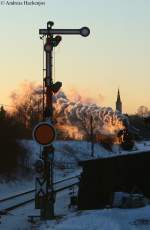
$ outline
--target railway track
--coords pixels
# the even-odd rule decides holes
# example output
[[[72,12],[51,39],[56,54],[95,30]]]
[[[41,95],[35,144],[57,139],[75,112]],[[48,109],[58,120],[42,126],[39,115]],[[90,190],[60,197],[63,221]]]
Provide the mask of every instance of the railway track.
[[[4,215],[8,213],[8,212],[24,205],[34,201],[35,197],[35,189],[31,189],[31,190],[26,191],[18,194],[1,199],[0,200],[0,215]],[[69,188],[70,188],[78,184],[79,182],[79,175],[77,175],[77,176],[65,178],[66,179],[56,181],[54,184],[54,192],[57,193]]]

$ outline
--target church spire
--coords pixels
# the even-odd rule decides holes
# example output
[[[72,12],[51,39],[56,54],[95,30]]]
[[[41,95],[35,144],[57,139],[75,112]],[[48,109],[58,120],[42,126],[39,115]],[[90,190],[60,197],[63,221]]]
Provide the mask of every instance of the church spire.
[[[120,101],[121,101],[119,87],[118,89],[117,100]]]
[[[117,97],[116,106],[116,110],[122,113],[122,104],[120,94],[119,87],[118,89]]]

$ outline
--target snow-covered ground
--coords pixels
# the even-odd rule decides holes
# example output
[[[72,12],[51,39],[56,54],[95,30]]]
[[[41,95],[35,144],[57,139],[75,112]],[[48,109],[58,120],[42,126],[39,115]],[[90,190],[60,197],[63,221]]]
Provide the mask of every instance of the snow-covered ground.
[[[7,183],[4,181],[0,183],[0,199],[2,199],[6,197],[20,193],[29,190],[27,189],[32,189],[34,186],[34,180],[29,180],[24,179],[20,180],[10,181]]]
[[[91,144],[90,142],[82,141],[55,141],[54,143],[55,151],[55,155],[54,159],[56,164],[57,163],[63,165],[67,163],[72,164],[72,169],[61,170],[63,169],[56,167],[55,168],[54,175],[54,179],[55,181],[68,176],[72,176],[75,172],[76,175],[78,169],[78,173],[79,173],[81,169],[76,167],[78,162],[78,161],[91,159]],[[109,157],[123,154],[132,154],[137,153],[142,151],[146,151],[150,150],[150,141],[147,141],[143,142],[139,142],[135,144],[134,150],[130,151],[124,151],[120,149],[118,145],[114,145],[111,152],[103,147],[103,146],[99,144],[95,144],[94,147],[94,158]],[[22,191],[26,191],[28,189],[32,189],[34,186],[34,177],[29,179],[19,180],[7,183],[0,178],[0,199],[9,195],[13,195]],[[35,141],[29,140],[22,140],[21,143],[27,149],[29,160],[31,165],[34,169],[34,163],[40,158],[42,151],[42,147],[39,146]]]
[[[56,141],[54,142],[55,150],[55,162],[58,163],[56,162],[63,164],[68,163],[72,163],[74,168],[70,169],[62,170],[58,168],[55,168],[54,175],[54,177],[55,181],[68,176],[73,176],[71,175],[77,174],[77,169],[79,174],[80,170],[80,169],[76,167],[78,161],[91,159],[91,144],[90,142],[82,141]],[[112,151],[109,151],[99,144],[95,144],[94,149],[94,158],[105,157],[110,157],[115,155],[128,154],[132,154],[137,153],[141,151],[146,151],[150,150],[150,141],[145,141],[147,142],[140,142],[135,144],[135,147],[133,151],[126,151],[120,150],[118,146],[114,144]],[[7,183],[0,178],[0,198],[5,197],[8,195],[13,195],[22,191],[26,191],[28,189],[32,189],[34,186],[34,178],[26,179],[22,180],[22,179],[15,181]],[[36,161],[40,156],[42,152],[42,148],[34,141],[30,140],[24,140],[20,142],[26,147],[30,161],[32,167],[33,166],[34,168],[34,164]]]
[[[134,209],[106,209],[100,210],[82,211],[78,211],[74,213],[69,214],[60,220],[50,221],[45,224],[42,224],[40,230],[94,230],[145,230],[149,230],[150,228],[150,206],[146,206],[146,207]]]
[[[69,198],[68,191],[64,191],[59,194],[56,198],[55,211],[57,215],[63,215],[63,218],[58,219],[53,221],[48,221],[45,223],[39,223],[39,229],[42,230],[56,229],[67,230],[99,230],[97,229],[104,230],[139,230],[137,229],[146,230],[150,230],[150,206],[148,205],[142,208],[130,209],[119,209],[119,208],[99,210],[87,211],[79,212],[81,211],[72,212],[72,213],[68,210]],[[55,171],[54,175],[56,181],[62,178],[71,176],[79,173],[82,170],[76,166],[78,161],[91,159],[91,143],[84,141],[54,141],[55,151],[55,163],[60,163],[64,164],[66,163],[73,164],[73,168],[65,170],[55,166]],[[8,216],[2,216],[2,224],[0,224],[0,230],[27,230],[32,229],[30,224],[27,220],[27,215],[39,215],[39,211],[34,209],[34,203],[30,203],[32,204],[25,205],[24,208],[19,208],[15,210],[10,212]],[[127,154],[131,154],[138,153],[142,151],[150,151],[150,141],[136,143],[134,150],[129,152],[124,151],[120,149],[117,145],[113,146],[112,151],[107,150],[99,144],[95,144],[94,149],[94,158],[106,157],[110,157],[116,155]],[[24,179],[12,182],[6,183],[0,179],[0,199],[9,195],[13,195],[20,192],[25,191],[34,187],[34,176],[31,180]],[[33,141],[24,140],[20,142],[26,147],[32,168],[36,161],[40,156],[42,152],[42,148]]]
[[[4,181],[0,183],[0,200],[4,198],[18,194],[22,192],[26,192],[27,190],[34,189],[35,187],[35,178],[33,177],[27,180],[27,178],[25,179],[20,179],[12,181],[10,181],[7,183]],[[55,174],[54,181],[58,181],[65,178],[69,178],[80,174],[81,170],[82,169],[72,170],[61,170],[55,169],[54,172]]]
[[[83,160],[90,159],[91,157],[91,143],[86,141],[56,141],[54,142],[55,152],[55,161],[75,162],[75,161],[79,160]],[[133,150],[129,151],[122,150],[117,144],[112,147],[112,151],[106,149],[100,144],[96,143],[94,146],[94,158],[104,157],[108,157],[116,155],[125,154],[133,154],[142,151],[149,151],[150,149],[150,141],[142,141],[140,142],[136,142],[134,147]],[[39,157],[42,152],[42,147],[41,147],[33,141],[31,140],[22,140],[21,142],[27,149],[29,153],[31,161],[33,162]]]
[[[2,216],[1,220],[2,222],[0,225],[0,230],[29,230],[33,229],[38,230],[150,230],[150,206],[148,205],[144,207],[140,208],[132,209],[120,209],[118,208],[97,210],[77,211],[71,211],[68,209],[69,199],[69,189],[68,191],[64,191],[58,194],[56,198],[55,209],[56,220],[46,221],[40,221],[38,218],[36,223],[31,223],[27,220],[29,215],[39,215],[39,210],[34,210],[34,203],[29,204],[10,212],[6,216]]]

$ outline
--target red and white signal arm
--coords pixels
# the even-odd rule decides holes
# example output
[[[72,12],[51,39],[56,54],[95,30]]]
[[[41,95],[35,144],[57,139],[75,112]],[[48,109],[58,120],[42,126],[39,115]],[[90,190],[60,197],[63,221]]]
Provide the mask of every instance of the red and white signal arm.
[[[42,122],[38,123],[35,127],[33,131],[33,139],[39,144],[45,146],[51,145],[54,140],[55,140],[56,134],[54,127],[49,123],[47,122]]]

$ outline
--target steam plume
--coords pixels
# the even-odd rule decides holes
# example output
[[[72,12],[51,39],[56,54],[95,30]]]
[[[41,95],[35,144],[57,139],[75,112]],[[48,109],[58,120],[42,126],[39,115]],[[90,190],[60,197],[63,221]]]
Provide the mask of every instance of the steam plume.
[[[86,135],[90,133],[90,125],[91,127],[90,121],[91,115],[93,119],[93,130],[95,134],[113,135],[117,134],[119,130],[123,129],[123,121],[125,118],[122,114],[118,112],[114,112],[111,107],[102,107],[98,106],[95,104],[87,104],[79,102],[73,102],[69,100],[63,92],[59,92],[54,98],[54,101],[55,115],[59,126],[68,133],[70,137],[75,137],[79,139],[81,139]]]

